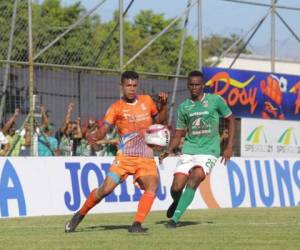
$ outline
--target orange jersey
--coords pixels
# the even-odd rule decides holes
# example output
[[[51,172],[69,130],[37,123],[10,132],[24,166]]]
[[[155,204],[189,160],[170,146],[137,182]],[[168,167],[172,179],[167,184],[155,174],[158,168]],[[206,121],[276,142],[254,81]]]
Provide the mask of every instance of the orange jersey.
[[[148,95],[139,95],[134,103],[128,103],[121,99],[112,104],[108,110],[104,118],[105,122],[110,125],[115,125],[122,139],[120,145],[120,149],[124,155],[131,156],[136,156],[153,157],[153,153],[152,149],[145,144],[143,135],[145,131],[152,123],[152,119],[158,112],[157,108],[152,98]]]

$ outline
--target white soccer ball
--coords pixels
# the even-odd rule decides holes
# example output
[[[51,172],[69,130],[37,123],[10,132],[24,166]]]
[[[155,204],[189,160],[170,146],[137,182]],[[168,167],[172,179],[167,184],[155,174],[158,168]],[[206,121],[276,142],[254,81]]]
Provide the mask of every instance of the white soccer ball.
[[[152,124],[146,131],[144,136],[145,140],[145,141],[148,145],[152,145],[161,146],[163,147],[168,145],[170,141],[170,133],[169,129],[165,126],[160,124]]]

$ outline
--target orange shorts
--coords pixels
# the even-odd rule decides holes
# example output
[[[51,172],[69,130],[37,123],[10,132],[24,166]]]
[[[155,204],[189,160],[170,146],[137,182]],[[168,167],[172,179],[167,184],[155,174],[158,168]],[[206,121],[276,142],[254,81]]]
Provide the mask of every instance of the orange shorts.
[[[115,174],[120,177],[120,181],[124,181],[127,177],[129,175],[134,175],[134,183],[139,177],[146,176],[158,176],[158,174],[156,164],[153,158],[137,157],[126,156],[122,156],[118,155],[120,156],[116,156],[109,170],[109,172],[111,172]]]

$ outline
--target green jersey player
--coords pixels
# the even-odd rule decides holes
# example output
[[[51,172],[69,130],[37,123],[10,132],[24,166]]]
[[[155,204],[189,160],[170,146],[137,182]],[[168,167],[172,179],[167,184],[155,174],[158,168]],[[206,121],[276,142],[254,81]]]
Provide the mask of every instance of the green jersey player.
[[[223,117],[228,120],[228,135],[227,145],[223,153],[221,161],[225,163],[229,160],[232,155],[235,124],[234,116],[223,98],[217,95],[205,93],[203,91],[205,84],[203,78],[203,74],[199,71],[193,71],[188,75],[187,86],[191,94],[191,98],[186,100],[180,104],[177,113],[176,131],[174,136],[167,151],[160,156],[160,160],[173,153],[173,150],[179,146],[182,137],[184,137],[184,141],[181,155],[176,168],[173,181],[171,188],[171,194],[173,201],[167,212],[167,217],[172,219],[166,224],[167,228],[175,228],[180,218],[192,201],[196,190],[200,184],[210,172],[217,160],[220,154],[219,118]]]

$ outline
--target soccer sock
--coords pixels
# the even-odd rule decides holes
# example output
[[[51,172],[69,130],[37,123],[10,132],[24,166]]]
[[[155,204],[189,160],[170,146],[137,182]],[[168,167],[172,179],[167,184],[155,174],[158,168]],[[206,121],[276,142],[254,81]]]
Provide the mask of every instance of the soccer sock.
[[[178,202],[181,196],[182,192],[183,191],[178,191],[176,192],[171,189],[171,193],[170,191],[172,197],[175,202]]]
[[[186,210],[187,208],[191,203],[193,199],[195,194],[195,190],[189,187],[187,187],[181,196],[178,204],[174,214],[172,218],[173,221],[178,222],[180,218]]]
[[[86,215],[90,209],[94,207],[94,206],[100,202],[100,199],[96,197],[96,194],[97,188],[95,189],[91,192],[89,196],[80,210],[80,214],[82,215]]]
[[[151,208],[153,203],[156,196],[156,194],[152,192],[145,191],[140,200],[138,205],[138,209],[137,212],[135,216],[135,221],[140,223],[144,223],[143,222],[145,218],[149,212]]]

